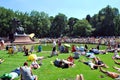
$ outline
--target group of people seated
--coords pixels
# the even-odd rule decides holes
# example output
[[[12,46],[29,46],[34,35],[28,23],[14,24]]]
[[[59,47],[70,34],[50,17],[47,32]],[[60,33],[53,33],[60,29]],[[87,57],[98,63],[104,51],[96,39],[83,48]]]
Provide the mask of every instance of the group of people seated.
[[[7,50],[9,54],[13,54],[19,52],[24,52],[24,56],[29,56],[29,54],[32,54],[35,50],[34,49],[34,45],[32,45],[30,49],[25,46],[26,45],[22,46],[22,45],[17,46],[14,44],[10,44],[12,45],[6,45],[6,50]],[[42,47],[40,43],[38,46],[38,50],[35,52],[41,52],[42,51]]]
[[[88,47],[87,45],[78,47],[75,47],[73,44],[72,48],[71,52],[72,51],[74,56],[71,56],[71,55],[66,59],[58,59],[58,58],[51,63],[54,64],[56,67],[65,68],[73,67],[75,65],[74,60],[75,59],[79,59],[81,55],[82,55],[88,58],[92,58],[93,59],[88,61],[82,60],[78,60],[81,62],[87,65],[93,70],[97,69],[99,68],[101,72],[105,73],[106,74],[111,77],[116,79],[119,78],[119,74],[103,70],[102,66],[103,67],[108,68],[108,66],[101,60],[100,59],[100,58],[95,56],[95,54],[101,54],[99,53],[106,54],[106,51],[103,51],[99,50],[99,46],[98,44],[96,48],[92,48],[89,50],[88,51]],[[28,63],[26,61],[23,66],[15,69],[16,70],[13,70],[8,74],[12,76],[11,79],[17,78],[17,77],[21,75],[21,80],[37,80],[37,76],[32,74],[32,69],[37,69],[41,67],[39,66],[43,63],[41,62],[40,63],[40,64],[37,63],[38,59],[40,61],[43,61],[41,60],[45,57],[36,57],[38,58],[34,59],[30,66],[31,67],[28,67]],[[120,59],[120,57],[117,51],[117,49],[114,49],[114,56],[112,57],[115,62],[116,64],[120,64],[120,63],[115,60],[114,59]],[[32,53],[34,49],[34,47],[32,46],[30,51],[28,51],[28,50],[24,45],[23,50],[24,54],[25,52],[25,56],[26,56],[30,55],[27,53],[30,52]],[[52,51],[51,56],[56,55],[57,55],[56,44],[55,42],[54,42]],[[69,52],[68,47],[64,48],[66,47],[63,48],[61,45],[60,50],[61,51],[59,52],[64,53],[66,49],[67,52],[65,53]],[[83,77],[83,75],[81,74],[76,76],[76,80],[84,80]],[[120,71],[120,68],[116,67],[112,67],[115,69],[119,71]],[[0,64],[1,63],[4,61],[0,60]],[[41,46],[38,47],[41,48]],[[41,50],[38,51],[41,52]]]

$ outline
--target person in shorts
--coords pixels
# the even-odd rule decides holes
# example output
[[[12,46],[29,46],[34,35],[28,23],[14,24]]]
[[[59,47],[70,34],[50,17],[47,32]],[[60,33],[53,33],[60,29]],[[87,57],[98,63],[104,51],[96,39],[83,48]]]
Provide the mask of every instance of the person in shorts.
[[[116,80],[120,80],[120,74],[118,73],[107,71],[103,70],[101,66],[100,68],[100,71],[110,77]]]

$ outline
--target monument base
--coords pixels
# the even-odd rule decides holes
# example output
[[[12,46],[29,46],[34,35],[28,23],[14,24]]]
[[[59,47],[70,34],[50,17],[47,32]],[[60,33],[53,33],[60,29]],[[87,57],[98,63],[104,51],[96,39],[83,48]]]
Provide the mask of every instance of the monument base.
[[[35,41],[29,37],[31,36],[28,35],[20,34],[16,35],[15,36],[15,41],[12,43],[17,44],[30,44],[35,43],[37,42],[33,42]]]

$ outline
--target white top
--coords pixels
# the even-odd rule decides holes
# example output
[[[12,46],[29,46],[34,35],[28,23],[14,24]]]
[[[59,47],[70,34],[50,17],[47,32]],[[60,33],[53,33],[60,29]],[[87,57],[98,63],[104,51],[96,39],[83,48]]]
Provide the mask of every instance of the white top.
[[[93,68],[95,64],[91,62],[89,62],[88,65],[92,68]]]
[[[54,39],[53,43],[53,47],[57,46],[56,45],[56,41]]]

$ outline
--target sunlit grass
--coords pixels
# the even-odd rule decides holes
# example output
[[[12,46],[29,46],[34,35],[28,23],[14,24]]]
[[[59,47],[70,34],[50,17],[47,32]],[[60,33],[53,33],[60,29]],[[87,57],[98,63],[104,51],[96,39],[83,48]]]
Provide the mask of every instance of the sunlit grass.
[[[39,69],[35,70],[33,70],[33,73],[38,76],[38,80],[65,80],[63,79],[70,80],[74,80],[77,74],[83,74],[85,79],[86,80],[112,80],[112,79],[108,77],[99,71],[99,69],[97,70],[92,70],[87,66],[82,63],[78,62],[78,60],[75,60],[75,67],[67,68],[69,69],[64,69],[58,68],[51,64],[50,62],[55,60],[56,58],[65,59],[70,55],[74,55],[72,53],[64,54],[59,54],[59,56],[56,56],[49,58],[48,57],[50,54],[52,49],[52,45],[51,44],[47,44],[47,45],[42,44],[42,47],[43,51],[38,53],[37,52],[37,48],[38,44],[34,44],[35,48],[35,50],[36,51],[32,52],[38,56],[43,56],[48,58],[44,59],[43,61],[43,64]],[[8,73],[12,70],[23,65],[23,64],[27,59],[27,57],[22,55],[24,55],[24,53],[20,52],[13,55],[7,54],[7,51],[0,51],[0,58],[3,58],[5,61],[1,64],[0,65],[0,76],[4,74],[4,73]],[[105,70],[115,71],[117,71],[112,68],[112,66],[116,65],[111,58],[113,54],[111,53],[103,55],[100,55],[102,54],[96,56],[98,56],[111,68],[109,68]],[[90,48],[95,47],[97,46],[92,44],[91,44],[87,46]],[[101,47],[100,45],[100,49],[104,49],[107,47],[102,45]],[[87,59],[83,56],[81,56],[80,59]],[[74,44],[78,46],[83,45],[81,44]],[[27,45],[27,48],[30,48],[31,45]],[[103,77],[105,78],[100,78],[101,75],[105,76]],[[19,80],[19,76],[18,78],[15,80]],[[29,61],[28,63],[30,64],[31,62]],[[72,48],[68,49],[71,50],[71,49]]]

